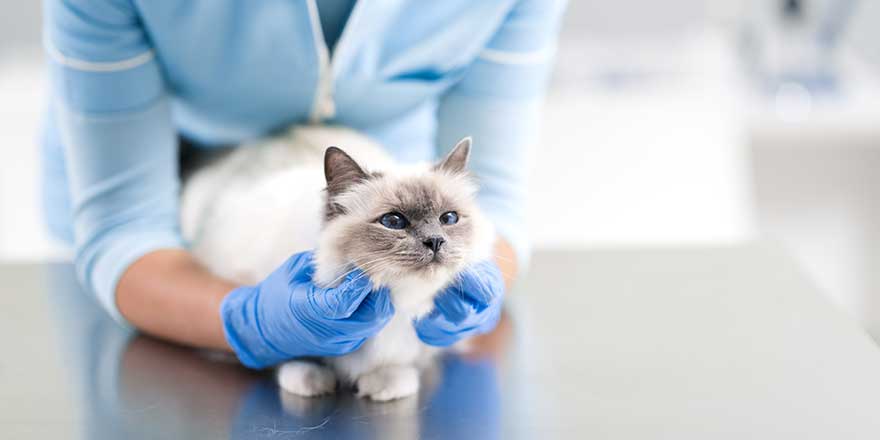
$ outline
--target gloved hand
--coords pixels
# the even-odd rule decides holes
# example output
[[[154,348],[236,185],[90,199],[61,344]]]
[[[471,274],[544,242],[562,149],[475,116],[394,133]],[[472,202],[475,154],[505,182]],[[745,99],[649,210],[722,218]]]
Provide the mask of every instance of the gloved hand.
[[[395,312],[387,289],[373,290],[371,282],[362,271],[353,271],[337,287],[324,289],[313,284],[312,252],[303,252],[293,256],[258,285],[237,288],[225,297],[221,306],[221,313],[226,339],[242,363],[251,368],[264,368],[293,358],[305,356],[338,356],[354,351],[369,337],[377,333],[388,321]]]
[[[465,337],[485,333],[493,329],[499,321],[505,287],[501,272],[495,263],[487,261],[473,265],[464,270],[455,281],[435,298],[435,309],[427,315],[415,321],[414,325],[420,339],[427,344],[437,346],[448,346]]]

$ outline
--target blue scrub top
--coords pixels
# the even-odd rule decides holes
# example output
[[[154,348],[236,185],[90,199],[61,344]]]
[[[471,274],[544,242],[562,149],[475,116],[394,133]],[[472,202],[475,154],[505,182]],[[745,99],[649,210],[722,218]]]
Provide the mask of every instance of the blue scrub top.
[[[79,278],[113,316],[121,320],[115,304],[115,287],[120,276],[133,261],[156,249],[185,247],[178,227],[178,135],[182,135],[205,147],[238,144],[298,123],[332,123],[355,127],[385,145],[393,156],[404,162],[434,159],[467,134],[475,138],[470,167],[480,180],[479,204],[523,261],[528,253],[524,210],[528,164],[526,147],[535,143],[539,108],[550,70],[564,0],[449,0],[428,2],[416,0],[359,0],[345,14],[346,1],[321,2],[320,11],[316,0],[77,0],[44,0],[45,47],[50,61],[51,99],[42,138],[46,216],[53,234],[74,242]],[[331,53],[326,41],[336,39]]]

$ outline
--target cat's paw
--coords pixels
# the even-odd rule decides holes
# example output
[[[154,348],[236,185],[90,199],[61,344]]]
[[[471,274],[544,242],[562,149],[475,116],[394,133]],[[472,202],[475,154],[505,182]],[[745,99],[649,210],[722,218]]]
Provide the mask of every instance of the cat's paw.
[[[419,389],[419,374],[417,368],[410,366],[388,366],[379,368],[359,377],[356,382],[358,397],[364,397],[376,401],[388,401],[411,396],[417,393]]]
[[[329,367],[305,361],[291,361],[282,365],[279,369],[277,375],[279,385],[283,390],[300,396],[309,397],[317,396],[334,392],[336,388],[337,379],[334,373]]]

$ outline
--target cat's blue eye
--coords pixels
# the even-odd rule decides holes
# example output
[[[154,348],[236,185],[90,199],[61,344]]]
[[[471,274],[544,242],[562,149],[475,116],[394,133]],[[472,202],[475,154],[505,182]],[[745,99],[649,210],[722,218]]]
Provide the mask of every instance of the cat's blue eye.
[[[458,222],[459,218],[457,213],[453,211],[449,211],[442,214],[439,219],[441,224],[446,225],[450,225],[454,224]]]
[[[402,214],[391,212],[382,215],[379,220],[380,224],[387,228],[397,230],[403,229],[408,226],[409,222]]]

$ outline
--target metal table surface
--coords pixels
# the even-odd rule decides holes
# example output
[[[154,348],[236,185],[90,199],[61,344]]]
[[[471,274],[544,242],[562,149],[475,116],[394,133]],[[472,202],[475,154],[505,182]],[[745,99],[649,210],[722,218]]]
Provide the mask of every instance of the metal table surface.
[[[857,325],[830,305],[782,252],[764,246],[747,246],[711,249],[537,253],[530,272],[509,299],[509,312],[498,330],[476,342],[473,353],[445,357],[434,383],[418,397],[382,404],[342,395],[307,400],[279,392],[270,375],[250,372],[211,353],[197,352],[131,333],[112,323],[78,287],[69,265],[0,265],[0,438],[162,439],[185,438],[483,439],[504,438],[662,439],[880,439],[880,351]]]

